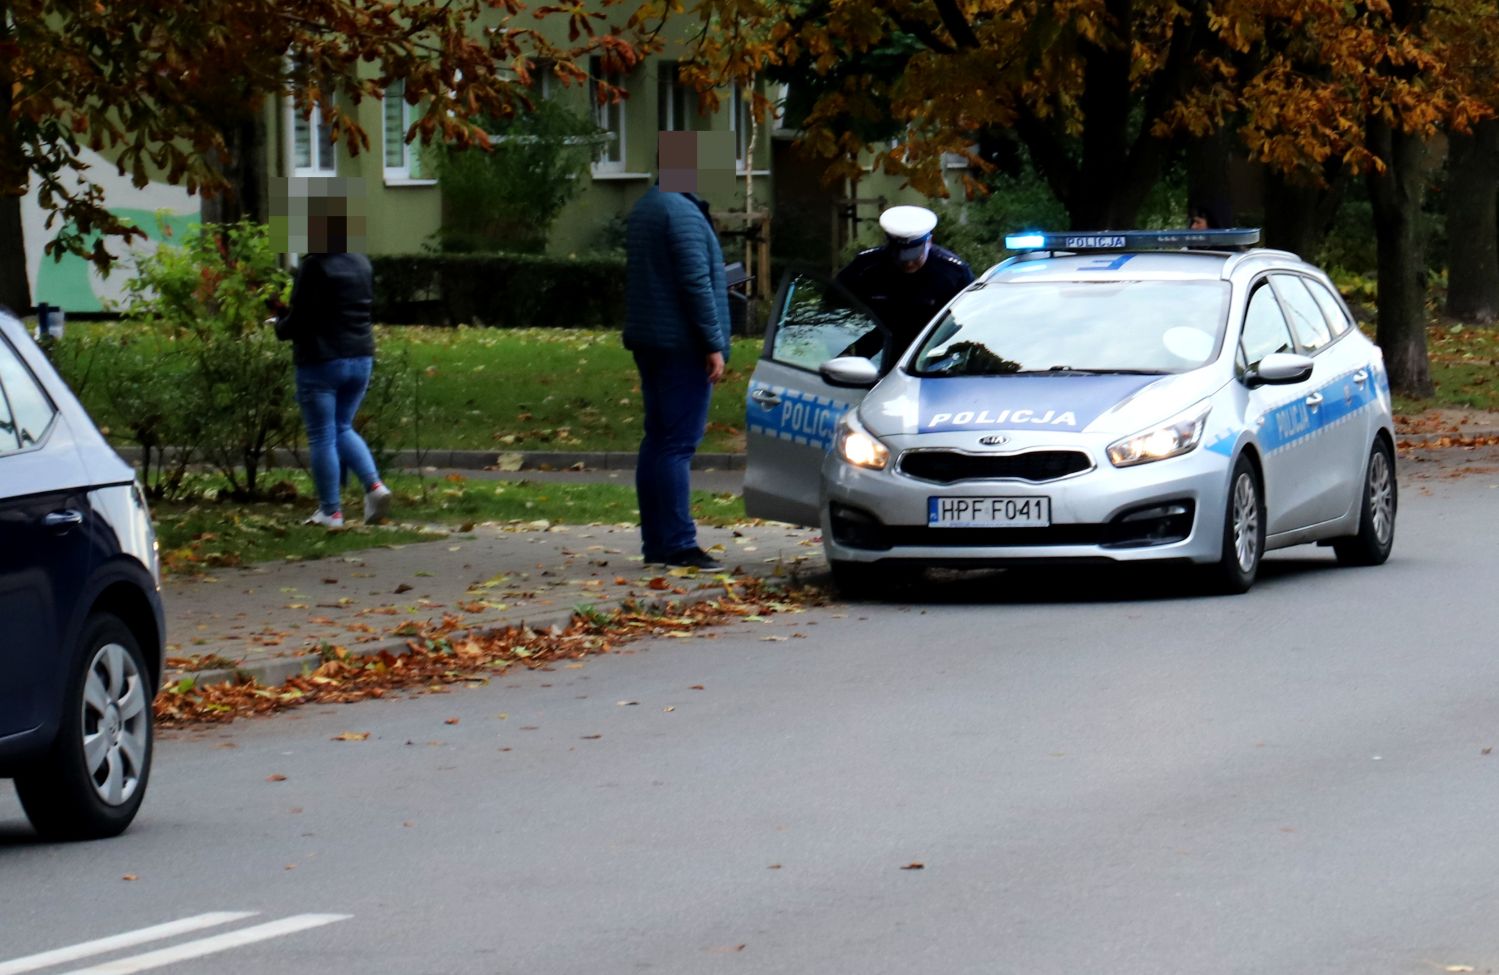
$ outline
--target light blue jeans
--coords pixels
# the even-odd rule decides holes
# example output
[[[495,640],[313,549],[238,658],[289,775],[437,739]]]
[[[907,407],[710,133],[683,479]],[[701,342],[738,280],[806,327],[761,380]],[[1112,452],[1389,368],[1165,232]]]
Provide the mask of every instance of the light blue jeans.
[[[373,357],[365,356],[335,359],[316,364],[296,366],[297,398],[306,428],[312,473],[322,513],[330,515],[341,510],[340,494],[343,468],[353,471],[367,492],[379,479],[374,460],[365,442],[353,428],[353,420],[367,389],[373,366]]]

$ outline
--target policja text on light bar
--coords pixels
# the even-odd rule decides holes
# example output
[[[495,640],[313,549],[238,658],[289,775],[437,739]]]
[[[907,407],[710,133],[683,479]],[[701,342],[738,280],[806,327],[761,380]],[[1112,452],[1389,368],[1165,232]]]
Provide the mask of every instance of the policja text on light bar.
[[[1144,250],[1168,250],[1186,248],[1217,249],[1252,246],[1260,242],[1260,231],[1257,227],[1195,230],[1140,230],[1063,233],[1030,231],[1005,236],[1005,249],[1019,251],[1039,250],[1060,251]]]

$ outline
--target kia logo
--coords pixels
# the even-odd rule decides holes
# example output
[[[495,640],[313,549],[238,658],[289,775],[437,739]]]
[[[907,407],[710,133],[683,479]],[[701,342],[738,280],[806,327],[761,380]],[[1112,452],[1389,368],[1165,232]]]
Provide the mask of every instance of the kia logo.
[[[983,437],[978,441],[981,445],[992,446],[1000,446],[1008,443],[1010,439],[1008,436],[1001,434],[996,434]]]

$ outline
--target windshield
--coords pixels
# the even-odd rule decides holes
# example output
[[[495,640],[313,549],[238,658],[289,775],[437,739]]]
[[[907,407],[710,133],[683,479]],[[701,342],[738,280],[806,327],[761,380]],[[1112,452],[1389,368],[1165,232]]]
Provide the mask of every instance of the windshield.
[[[1208,363],[1215,356],[1225,321],[1230,291],[1228,283],[1214,280],[1138,281],[1036,281],[993,284],[963,296],[949,310],[922,345],[911,366],[916,375],[944,376],[1055,373],[1123,373],[1162,374],[1188,371]]]

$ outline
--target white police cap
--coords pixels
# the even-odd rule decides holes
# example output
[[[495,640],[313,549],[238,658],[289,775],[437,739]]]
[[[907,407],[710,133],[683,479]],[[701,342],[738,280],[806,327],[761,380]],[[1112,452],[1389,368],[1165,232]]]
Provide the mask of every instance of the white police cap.
[[[938,221],[937,215],[922,206],[900,205],[885,210],[880,217],[880,224],[900,260],[916,260],[924,255],[927,243]]]

